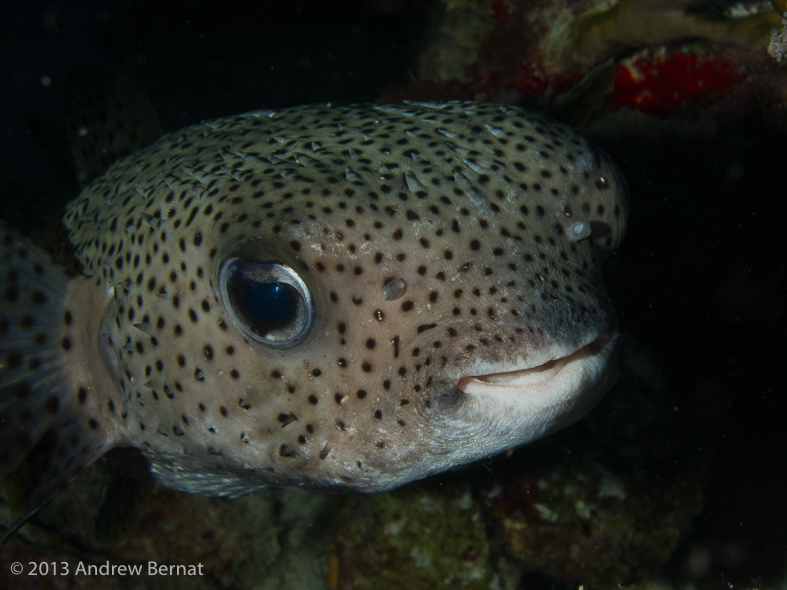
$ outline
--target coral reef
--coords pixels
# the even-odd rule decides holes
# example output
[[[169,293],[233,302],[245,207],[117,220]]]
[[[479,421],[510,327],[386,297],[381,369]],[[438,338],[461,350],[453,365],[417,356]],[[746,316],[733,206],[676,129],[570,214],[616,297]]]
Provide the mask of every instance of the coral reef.
[[[334,532],[334,551],[338,559],[339,588],[351,590],[369,590],[381,588],[409,588],[415,590],[430,590],[436,587],[464,588],[481,590],[487,588],[492,574],[484,522],[479,504],[467,482],[449,480],[446,485],[424,484],[411,486],[399,491],[371,496],[356,496],[347,499],[337,519],[337,526]]]
[[[587,68],[601,61],[619,54],[622,50],[651,45],[660,45],[684,39],[702,39],[709,42],[736,45],[755,51],[764,51],[772,29],[779,24],[779,15],[773,10],[739,18],[714,18],[698,8],[694,0],[621,0],[610,6],[602,4],[584,13],[572,21],[565,37],[555,48],[557,61],[564,68]]]
[[[464,98],[523,104],[545,109],[556,96],[569,90],[587,71],[612,56],[616,61],[616,92],[612,95],[610,108],[630,107],[659,117],[693,110],[721,109],[723,116],[741,116],[755,98],[763,106],[762,96],[781,104],[786,91],[787,77],[765,50],[778,58],[784,51],[783,31],[779,34],[781,2],[743,5],[682,0],[623,0],[619,1],[567,0],[559,2],[512,0],[485,1],[471,4],[443,0],[418,62],[416,78],[387,93],[384,100],[434,100]],[[770,115],[775,123],[787,119],[783,109],[777,109]]]

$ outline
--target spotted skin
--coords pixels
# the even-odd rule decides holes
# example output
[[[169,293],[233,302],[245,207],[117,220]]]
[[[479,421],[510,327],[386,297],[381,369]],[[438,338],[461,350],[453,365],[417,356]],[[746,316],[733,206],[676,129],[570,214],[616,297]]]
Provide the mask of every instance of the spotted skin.
[[[157,480],[175,489],[233,496],[273,485],[325,490],[380,491],[528,442],[581,417],[614,381],[615,315],[601,283],[600,264],[622,240],[627,216],[625,185],[608,157],[569,128],[537,112],[499,105],[454,102],[438,104],[311,106],[218,119],[174,133],[116,163],[69,205],[64,221],[86,276],[79,295],[66,296],[59,313],[91,318],[74,327],[89,369],[67,379],[58,400],[78,418],[81,430],[100,433],[101,446],[133,446],[142,450]],[[230,258],[287,265],[301,277],[312,296],[314,315],[309,333],[292,347],[278,348],[252,340],[233,321],[220,294],[219,274],[224,261]],[[532,412],[542,390],[517,387],[508,396],[494,386],[489,397],[478,392],[504,374],[530,369],[547,373],[567,359],[581,368],[563,386],[543,391],[545,402]],[[590,237],[573,238],[577,222],[591,227]],[[79,400],[88,391],[92,406]]]

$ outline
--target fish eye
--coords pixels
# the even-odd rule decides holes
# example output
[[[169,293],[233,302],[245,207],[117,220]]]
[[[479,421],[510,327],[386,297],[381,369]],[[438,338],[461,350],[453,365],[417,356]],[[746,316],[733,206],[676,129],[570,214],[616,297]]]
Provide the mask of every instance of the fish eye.
[[[273,263],[248,262],[237,258],[229,258],[222,266],[219,277],[221,296],[234,324],[256,341],[275,347],[287,347],[298,343],[308,331],[313,317],[313,309],[309,290],[303,281],[293,269],[284,265]]]

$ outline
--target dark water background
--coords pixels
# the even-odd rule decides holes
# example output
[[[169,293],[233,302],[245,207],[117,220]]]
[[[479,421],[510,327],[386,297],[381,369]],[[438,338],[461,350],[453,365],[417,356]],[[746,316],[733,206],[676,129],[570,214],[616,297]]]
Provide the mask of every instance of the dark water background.
[[[696,414],[718,438],[717,454],[707,485],[705,507],[685,541],[739,551],[722,574],[739,580],[738,584],[784,585],[787,559],[787,270],[787,129],[774,126],[754,103],[749,115],[719,126],[711,138],[676,124],[657,139],[603,130],[598,139],[620,164],[632,190],[631,222],[628,237],[610,265],[609,288],[620,315],[623,331],[646,343],[665,375],[669,389],[665,412],[675,405]],[[200,120],[257,109],[324,101],[342,102],[371,101],[410,78],[428,24],[429,2],[403,2],[401,9],[388,15],[366,2],[294,1],[234,5],[200,1],[6,2],[0,12],[0,86],[0,218],[26,230],[55,215],[78,192],[60,111],[62,82],[70,64],[81,58],[98,58],[126,74],[148,94],[166,132]]]

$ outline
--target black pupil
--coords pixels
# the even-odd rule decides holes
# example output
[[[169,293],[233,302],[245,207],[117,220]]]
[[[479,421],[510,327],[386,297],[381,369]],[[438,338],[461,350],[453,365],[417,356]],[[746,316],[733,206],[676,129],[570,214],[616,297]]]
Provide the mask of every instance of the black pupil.
[[[242,306],[248,315],[259,322],[265,327],[270,328],[287,320],[294,311],[296,302],[292,287],[286,283],[281,282],[263,283],[250,280],[245,280],[243,285]]]

